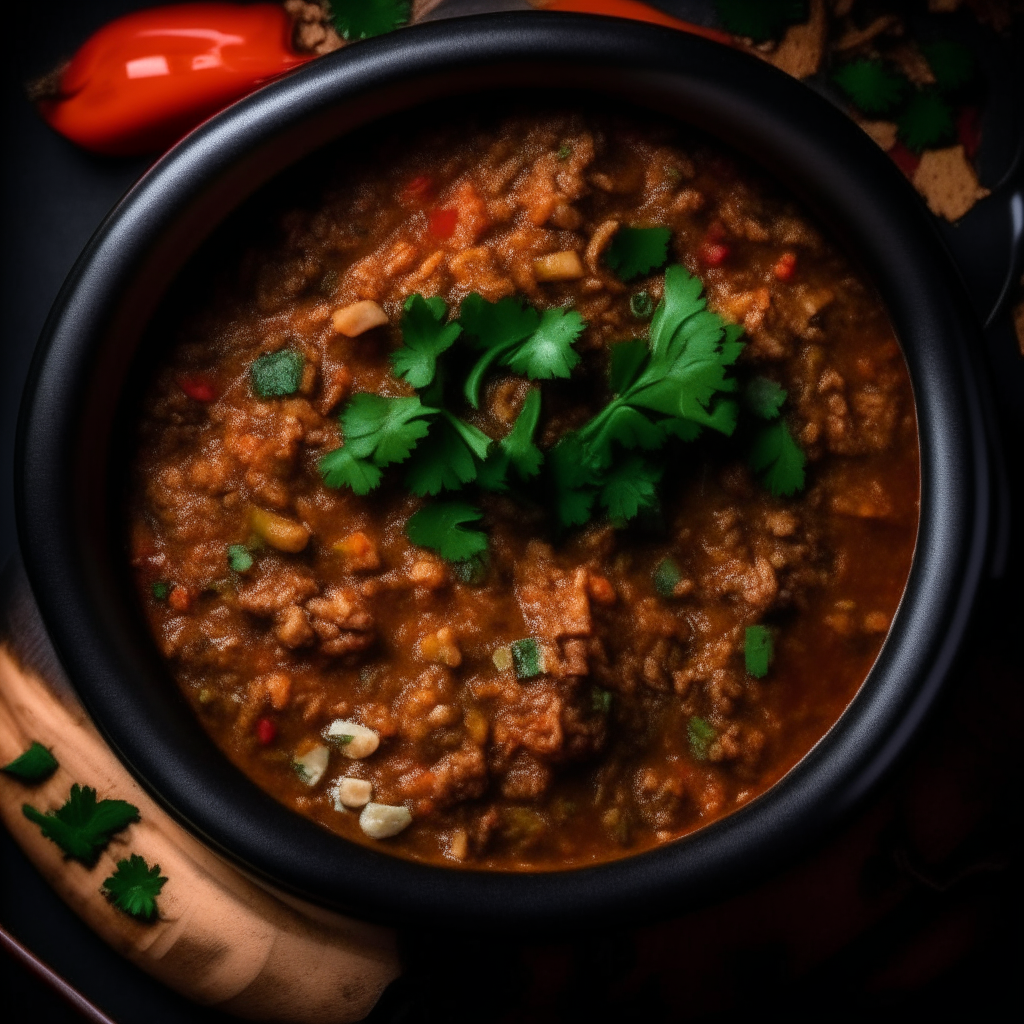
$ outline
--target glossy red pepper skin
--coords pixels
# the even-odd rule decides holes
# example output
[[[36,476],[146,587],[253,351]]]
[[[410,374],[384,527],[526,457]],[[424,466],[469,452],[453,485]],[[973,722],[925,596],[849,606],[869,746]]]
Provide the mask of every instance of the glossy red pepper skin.
[[[106,155],[141,155],[165,149],[206,118],[260,85],[313,58],[295,53],[291,46],[292,22],[281,6],[269,3],[256,4],[198,3],[148,9],[122,17],[101,28],[80,48],[60,77],[60,97],[39,102],[39,110],[56,131],[89,150]]]

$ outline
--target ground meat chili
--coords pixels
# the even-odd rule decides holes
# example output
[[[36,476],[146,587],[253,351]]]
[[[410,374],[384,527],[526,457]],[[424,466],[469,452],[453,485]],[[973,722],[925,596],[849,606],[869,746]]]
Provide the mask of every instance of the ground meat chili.
[[[408,122],[345,152],[288,210],[268,208],[260,244],[245,243],[195,309],[184,311],[144,399],[127,501],[132,568],[154,638],[202,724],[229,758],[275,798],[345,838],[423,862],[503,870],[557,869],[613,859],[674,840],[741,807],[783,776],[835,722],[861,685],[881,647],[908,579],[918,523],[919,463],[912,389],[900,348],[875,291],[773,181],[702,136],[631,112],[479,113],[417,134]],[[702,429],[648,410],[631,449],[623,419],[612,448],[619,498],[593,484],[557,504],[558,487],[583,465],[579,453],[557,464],[554,446],[606,409],[669,316],[659,305],[688,289],[690,304],[703,287],[714,325],[740,325],[713,338],[720,374],[693,415],[722,418]],[[481,359],[486,315],[526,320],[528,356],[487,355],[474,409],[468,379]],[[413,494],[413,472],[438,453],[450,488],[435,496]],[[416,533],[411,516],[453,502],[469,513]],[[508,468],[505,491],[482,486],[484,459]],[[384,408],[394,415],[376,436],[354,426]],[[521,423],[519,462],[497,444]],[[384,434],[411,455],[373,446]]]

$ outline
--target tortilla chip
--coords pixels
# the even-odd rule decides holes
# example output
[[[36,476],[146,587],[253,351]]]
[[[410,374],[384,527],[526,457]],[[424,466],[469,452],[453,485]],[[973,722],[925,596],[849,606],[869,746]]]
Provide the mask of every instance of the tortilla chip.
[[[882,149],[887,152],[895,146],[897,139],[898,127],[896,123],[887,121],[872,121],[857,119],[857,123],[872,139]]]
[[[951,221],[957,220],[969,211],[978,200],[988,195],[990,191],[980,185],[974,170],[967,159],[962,144],[942,149],[925,151],[912,179],[914,186],[925,199],[932,213]]]
[[[776,49],[765,57],[769,63],[796,78],[805,78],[817,73],[821,65],[825,49],[828,26],[828,17],[824,0],[811,0],[809,22],[789,27]]]

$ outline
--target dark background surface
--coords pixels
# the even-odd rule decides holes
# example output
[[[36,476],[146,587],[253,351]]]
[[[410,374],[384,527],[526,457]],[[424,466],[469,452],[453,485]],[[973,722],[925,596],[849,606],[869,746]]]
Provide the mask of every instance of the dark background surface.
[[[575,941],[514,943],[500,936],[456,938],[421,933],[403,936],[408,974],[376,1008],[374,1021],[468,1021],[739,1020],[753,1016],[767,1021],[1011,1020],[1024,1010],[1021,981],[1020,733],[1024,718],[1019,647],[1024,611],[1021,544],[1013,534],[1006,574],[983,593],[973,634],[941,706],[901,768],[852,822],[787,871],[724,904],[658,925],[581,936]],[[0,327],[0,564],[16,547],[10,487],[17,406],[35,339],[64,277],[104,214],[147,165],[147,160],[108,160],[86,155],[49,131],[24,98],[23,83],[71,53],[97,27],[121,13],[147,5],[127,0],[54,1],[46,5],[22,5],[8,15],[3,36],[2,286]],[[120,1024],[227,1021],[223,1014],[196,1007],[152,980],[110,950],[54,895],[4,830],[0,830],[0,923]],[[963,33],[981,54],[989,88],[980,165],[983,184],[995,186],[1006,171],[1022,135],[1022,95],[1012,62],[1024,49],[1018,24],[1017,50],[964,19]],[[995,198],[980,204],[959,225],[942,229],[982,308],[989,304],[1007,264],[1008,223]],[[1005,313],[985,335],[995,402],[1015,496],[1023,485],[1018,443],[1024,438],[1024,365]],[[42,984],[0,952],[0,1008],[54,1023],[82,1019]],[[450,0],[440,12],[524,7],[519,0]],[[710,3],[663,2],[659,6],[709,24]]]

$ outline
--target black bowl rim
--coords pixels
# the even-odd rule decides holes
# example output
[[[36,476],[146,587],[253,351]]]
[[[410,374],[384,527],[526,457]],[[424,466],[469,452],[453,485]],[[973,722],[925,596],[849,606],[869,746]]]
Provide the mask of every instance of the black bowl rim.
[[[665,914],[671,908],[705,902],[776,865],[841,818],[865,795],[900,754],[934,701],[963,634],[985,562],[989,512],[989,467],[977,385],[968,353],[976,332],[965,296],[920,202],[885,156],[856,126],[810,90],[758,61],[713,43],[647,25],[549,13],[484,16],[421,26],[339,51],[257,92],[201,126],[154,165],[104,221],[71,272],[44,327],[23,401],[17,446],[16,497],[19,531],[26,568],[45,622],[67,672],[100,727],[134,775],[181,823],[250,871],[303,897],[371,919],[471,926],[524,927]],[[172,268],[199,243],[194,218],[225,215],[251,191],[335,133],[341,113],[370,120],[382,111],[417,106],[426,96],[523,81],[526,75],[673,110],[788,180],[799,197],[870,268],[902,341],[914,382],[921,442],[921,523],[910,583],[882,653],[854,701],[829,733],[783,779],[751,804],[683,840],[623,860],[563,872],[499,873],[425,866],[348,843],[287,810],[226,764],[195,720],[158,689],[152,652],[142,654],[125,624],[91,526],[90,484],[81,474],[90,428],[107,400],[97,368],[139,306],[141,271],[151,257]]]

